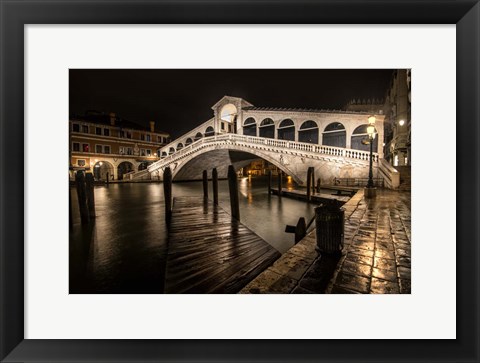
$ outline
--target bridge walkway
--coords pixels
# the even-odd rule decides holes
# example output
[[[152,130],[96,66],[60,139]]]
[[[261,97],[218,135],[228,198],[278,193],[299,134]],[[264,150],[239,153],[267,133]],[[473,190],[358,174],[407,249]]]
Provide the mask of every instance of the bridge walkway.
[[[233,219],[226,211],[201,197],[176,197],[174,201],[171,223],[169,231],[169,245],[166,265],[165,284],[165,293],[236,293],[279,258],[281,254],[261,238],[241,223]]]

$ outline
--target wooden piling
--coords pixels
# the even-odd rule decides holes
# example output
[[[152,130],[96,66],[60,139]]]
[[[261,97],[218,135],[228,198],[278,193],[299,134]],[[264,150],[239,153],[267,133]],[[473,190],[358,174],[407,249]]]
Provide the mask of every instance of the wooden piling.
[[[208,200],[208,177],[207,170],[203,170],[203,176],[202,174],[203,182],[203,195],[205,200]]]
[[[233,165],[229,165],[228,170],[228,171],[229,190],[230,194],[231,214],[234,219],[240,220],[239,204],[238,191],[238,184],[237,175],[234,169]]]
[[[77,171],[75,178],[79,207],[81,222],[84,225],[89,223],[89,215],[87,203],[86,193],[85,176],[83,171]]]
[[[213,194],[213,199],[214,205],[218,205],[218,173],[216,168],[213,168],[212,172],[212,176]]]
[[[106,184],[108,187],[109,184],[110,179],[109,181],[109,179],[110,175],[109,177],[109,172],[107,172],[106,175]]]
[[[88,208],[89,214],[90,219],[94,219],[96,217],[95,208],[94,187],[94,178],[92,173],[87,173],[85,177],[86,187],[87,204]]]
[[[321,180],[319,177],[317,180],[317,193],[320,193],[321,187]]]
[[[310,202],[311,200],[312,182],[312,172],[313,168],[311,167],[309,167],[307,173],[307,201]]]
[[[312,167],[311,178],[311,183],[312,195],[315,195],[315,172],[314,167]]]
[[[169,223],[171,219],[172,209],[172,175],[170,167],[166,167],[164,171],[163,178],[164,195],[165,205],[165,219],[167,223]]]
[[[279,168],[278,173],[278,181],[277,179],[278,185],[278,196],[281,197],[282,195],[282,175],[283,173]]]
[[[272,186],[272,172],[270,168],[268,171],[268,194],[271,194]]]

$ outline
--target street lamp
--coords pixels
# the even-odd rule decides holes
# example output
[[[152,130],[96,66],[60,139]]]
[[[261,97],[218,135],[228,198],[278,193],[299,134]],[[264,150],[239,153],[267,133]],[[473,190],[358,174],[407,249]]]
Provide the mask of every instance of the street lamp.
[[[373,142],[376,136],[375,129],[375,123],[376,119],[373,115],[368,118],[367,134],[368,133],[370,148],[369,171],[369,176],[367,186],[365,192],[367,198],[375,196],[375,190],[373,180]]]

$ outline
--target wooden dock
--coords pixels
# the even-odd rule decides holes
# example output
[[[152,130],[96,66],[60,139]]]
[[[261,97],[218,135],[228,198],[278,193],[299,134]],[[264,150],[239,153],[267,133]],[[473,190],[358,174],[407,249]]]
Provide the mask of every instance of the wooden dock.
[[[165,283],[165,293],[236,293],[282,255],[278,251],[241,223],[231,218],[229,214],[220,207],[200,197],[176,197],[174,201],[170,228]]]
[[[326,201],[324,200],[331,200],[335,199],[345,204],[351,197],[350,196],[331,194],[319,193],[321,194],[317,193],[311,196],[311,201],[315,203],[321,203]],[[303,200],[307,201],[307,195],[306,191],[300,190],[290,190],[282,189],[282,196],[283,196],[295,199]],[[271,190],[273,195],[278,195],[278,189],[272,188]]]

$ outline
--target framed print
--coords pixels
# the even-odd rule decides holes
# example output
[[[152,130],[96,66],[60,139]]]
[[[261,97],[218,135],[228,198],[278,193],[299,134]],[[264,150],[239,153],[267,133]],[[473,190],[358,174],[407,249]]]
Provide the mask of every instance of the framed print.
[[[478,361],[478,215],[479,29],[480,6],[477,1],[391,2],[282,2],[54,1],[21,2],[2,0],[1,137],[1,360],[6,362],[63,361]],[[298,205],[313,207],[299,215]],[[322,224],[331,235],[316,233]]]

